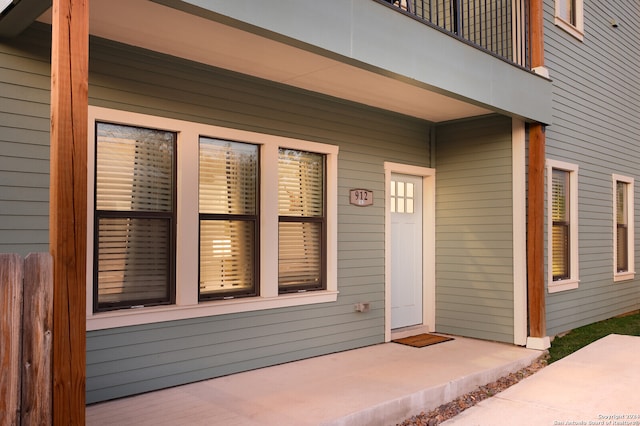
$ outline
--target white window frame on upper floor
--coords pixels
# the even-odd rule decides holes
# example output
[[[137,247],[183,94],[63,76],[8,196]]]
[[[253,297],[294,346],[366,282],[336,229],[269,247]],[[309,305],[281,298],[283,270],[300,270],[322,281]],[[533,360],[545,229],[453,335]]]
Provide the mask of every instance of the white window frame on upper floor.
[[[547,186],[546,184],[547,200],[547,287],[549,293],[552,293],[579,288],[579,258],[578,235],[578,165],[555,160],[547,159],[546,164]],[[553,222],[552,213],[552,173],[554,169],[569,172],[569,278],[553,281],[552,235]]]
[[[561,28],[568,33],[582,42],[584,39],[584,15],[583,0],[555,0],[555,6],[554,21],[555,25]],[[573,2],[573,6],[575,9],[575,22],[572,24],[570,17],[566,16],[566,12],[563,13],[563,9],[562,4],[569,2],[567,1]]]
[[[175,292],[175,304],[134,308],[94,313],[93,302],[93,250],[87,250],[87,331],[192,318],[337,301],[337,174],[338,146],[241,130],[98,107],[90,106],[88,113],[88,145],[87,248],[94,248],[95,123],[98,121],[177,132],[177,210]],[[260,146],[260,240],[259,296],[227,300],[198,301],[199,278],[199,218],[198,189],[199,139],[201,135],[217,138],[252,143]],[[290,294],[279,294],[278,283],[278,158],[279,146],[326,155],[326,289]]]
[[[614,174],[612,175],[613,193],[613,270],[614,282],[629,280],[634,279],[635,275],[635,252],[634,248],[635,244],[635,236],[634,193],[634,179],[631,177]],[[628,263],[626,271],[620,272],[617,269],[617,234],[617,182],[621,182],[626,184],[626,204],[625,208],[627,217],[627,249]]]

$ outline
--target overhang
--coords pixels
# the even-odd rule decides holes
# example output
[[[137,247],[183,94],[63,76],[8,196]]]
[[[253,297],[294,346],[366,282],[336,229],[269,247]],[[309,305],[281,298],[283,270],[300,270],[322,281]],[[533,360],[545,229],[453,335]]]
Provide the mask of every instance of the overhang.
[[[5,0],[0,2],[0,38],[5,38],[14,37],[20,33],[31,24],[44,12],[51,7],[52,0]]]
[[[299,88],[435,122],[441,122],[497,112],[525,120],[551,124],[551,84],[549,80],[471,46],[373,0],[295,0],[274,2],[198,0],[185,1],[171,0],[130,0],[124,1],[90,0],[90,31],[92,35],[226,69]],[[41,4],[41,0],[22,0],[0,23],[0,32],[10,26],[3,21],[11,21],[22,3]],[[45,13],[39,20],[49,22],[49,13]]]

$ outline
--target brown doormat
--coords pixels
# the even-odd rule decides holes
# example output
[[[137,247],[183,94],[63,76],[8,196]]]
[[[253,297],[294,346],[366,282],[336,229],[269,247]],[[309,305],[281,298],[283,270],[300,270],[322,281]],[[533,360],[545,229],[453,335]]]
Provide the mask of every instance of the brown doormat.
[[[391,340],[393,342],[419,348],[451,340],[454,338],[424,333],[404,338]]]

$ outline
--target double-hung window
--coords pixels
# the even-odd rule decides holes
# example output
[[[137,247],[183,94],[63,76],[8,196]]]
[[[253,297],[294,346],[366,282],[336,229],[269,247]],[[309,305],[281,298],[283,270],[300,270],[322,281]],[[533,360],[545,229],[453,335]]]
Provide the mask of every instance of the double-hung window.
[[[555,24],[569,33],[578,39],[583,41],[584,33],[583,2],[583,0],[556,0],[555,5]]]
[[[199,148],[199,200],[200,222],[200,262],[199,299],[204,300],[257,295],[258,287],[258,272],[257,239],[259,234],[258,227],[258,145],[249,144],[204,137],[200,137]]]
[[[96,122],[95,214],[94,296],[93,307],[95,312],[144,305],[170,304],[174,301],[175,167],[176,136],[174,132],[117,124]]]
[[[278,198],[279,220],[278,231],[279,273],[279,293],[286,293],[322,289],[326,286],[324,277],[326,228],[325,219],[325,155],[284,148],[279,148],[278,161]]]
[[[571,228],[569,212],[571,208],[569,196],[570,187],[569,178],[569,172],[564,170],[552,169],[552,279],[556,281],[570,278],[570,244],[569,237]]]
[[[633,178],[617,175],[613,175],[614,223],[614,230],[613,234],[614,242],[614,281],[620,281],[634,278],[635,273],[634,268],[634,200],[633,196],[634,192],[634,182]]]
[[[553,292],[578,288],[578,248],[577,181],[577,166],[552,160],[547,160],[548,243],[548,292]]]
[[[156,322],[337,301],[337,146],[314,142],[90,106],[89,114],[88,184],[93,190],[88,193],[88,244],[95,249],[87,253],[87,329],[92,330]]]

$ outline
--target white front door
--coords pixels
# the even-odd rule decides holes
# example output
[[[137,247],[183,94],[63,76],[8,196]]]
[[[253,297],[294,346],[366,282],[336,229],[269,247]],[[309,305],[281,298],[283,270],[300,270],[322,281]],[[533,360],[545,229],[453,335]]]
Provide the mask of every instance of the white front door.
[[[390,198],[391,226],[391,329],[423,324],[423,200],[422,177],[392,173],[391,177]]]

